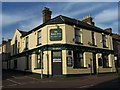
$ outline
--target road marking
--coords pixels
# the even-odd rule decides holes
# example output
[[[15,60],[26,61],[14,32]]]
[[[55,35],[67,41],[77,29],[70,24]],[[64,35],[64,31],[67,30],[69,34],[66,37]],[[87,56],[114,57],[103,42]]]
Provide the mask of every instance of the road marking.
[[[18,84],[10,84],[12,85],[7,85],[10,86],[16,86]]]
[[[92,84],[90,85],[86,85],[79,87],[76,88],[85,88],[90,87],[95,85]]]
[[[19,83],[13,80],[9,79],[7,79],[7,80],[17,84],[22,84],[20,83]]]
[[[36,80],[40,80],[39,79],[28,76],[23,76],[26,77]]]

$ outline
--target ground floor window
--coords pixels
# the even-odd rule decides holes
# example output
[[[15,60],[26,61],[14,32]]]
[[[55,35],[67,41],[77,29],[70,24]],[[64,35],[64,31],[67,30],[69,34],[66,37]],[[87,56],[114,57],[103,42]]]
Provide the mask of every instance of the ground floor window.
[[[103,67],[109,67],[109,62],[108,55],[104,55],[103,53],[102,57],[103,63]]]
[[[14,68],[17,68],[17,60],[14,60]]]
[[[98,66],[102,66],[102,58],[98,58]]]
[[[83,54],[85,53],[78,51],[74,51],[74,68],[77,68],[84,67],[84,63]]]
[[[42,64],[42,68],[41,65],[41,58],[42,60],[41,55],[39,52],[37,55],[36,53],[36,57],[35,68],[40,68],[38,69],[43,68],[43,62]]]

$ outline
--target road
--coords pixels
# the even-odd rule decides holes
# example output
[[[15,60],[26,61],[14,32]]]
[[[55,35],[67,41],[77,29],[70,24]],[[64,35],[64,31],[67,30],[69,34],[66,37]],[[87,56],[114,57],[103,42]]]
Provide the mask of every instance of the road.
[[[17,73],[17,74],[13,72],[12,73],[7,71],[6,73],[6,70],[3,74],[3,82],[2,80],[3,87],[2,85],[3,90],[7,88],[8,89],[13,89],[13,88],[15,89],[22,88],[20,89],[25,88],[45,88],[49,89],[50,88],[58,88],[67,89],[69,88],[71,90],[76,88],[77,89],[81,89],[81,88],[86,90],[90,88],[115,88],[116,90],[120,87],[119,82],[120,84],[120,74],[116,73],[109,74],[95,75],[90,75],[78,77],[67,77],[51,78],[46,78],[40,79],[40,77],[34,77],[30,74],[25,75],[22,73]]]

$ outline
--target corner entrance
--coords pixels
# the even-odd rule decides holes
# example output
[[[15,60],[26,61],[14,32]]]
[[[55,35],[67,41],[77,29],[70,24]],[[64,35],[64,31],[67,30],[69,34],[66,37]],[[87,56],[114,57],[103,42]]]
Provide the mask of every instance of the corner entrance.
[[[52,51],[52,75],[62,75],[62,51],[61,51],[55,50],[57,51]]]

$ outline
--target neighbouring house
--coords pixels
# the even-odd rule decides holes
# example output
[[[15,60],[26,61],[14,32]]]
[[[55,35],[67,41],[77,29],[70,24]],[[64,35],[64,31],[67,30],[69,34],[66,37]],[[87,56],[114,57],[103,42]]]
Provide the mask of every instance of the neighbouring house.
[[[61,15],[51,18],[52,11],[49,8],[45,7],[42,12],[43,16],[43,22],[42,24],[27,32],[17,29],[16,30],[13,37],[11,41],[11,48],[12,46],[11,53],[11,59],[9,60],[10,66],[9,64],[9,69],[19,70],[24,71],[41,74],[53,76],[56,75],[63,75],[94,74],[105,73],[116,72],[114,60],[114,53],[111,33],[104,30],[95,26],[95,24],[90,16],[85,16],[82,21],[65,16]],[[112,28],[107,28],[110,29]]]
[[[1,57],[0,55],[2,62],[2,67],[3,69],[7,69],[11,66],[10,65],[9,63],[11,58],[10,59],[11,53],[11,39],[8,39],[8,41],[4,40],[4,38],[2,38],[2,44],[0,46],[0,53]]]
[[[113,48],[115,52],[116,62],[116,64],[119,68],[120,66],[120,35],[118,34],[114,34],[112,35],[113,41]]]

